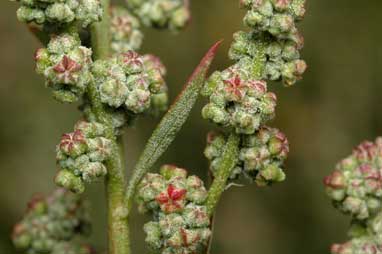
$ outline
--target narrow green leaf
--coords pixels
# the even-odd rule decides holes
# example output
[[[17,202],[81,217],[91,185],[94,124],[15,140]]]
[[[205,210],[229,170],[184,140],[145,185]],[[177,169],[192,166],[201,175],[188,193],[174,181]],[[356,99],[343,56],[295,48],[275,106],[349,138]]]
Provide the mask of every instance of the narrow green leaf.
[[[216,52],[221,42],[220,41],[213,45],[201,61],[187,82],[183,90],[168,111],[164,116],[148,141],[143,152],[140,157],[129,183],[127,191],[127,206],[130,211],[133,199],[136,187],[140,181],[160,157],[168,148],[175,138],[177,134],[186,121],[198,97],[205,80],[207,72],[216,54]]]

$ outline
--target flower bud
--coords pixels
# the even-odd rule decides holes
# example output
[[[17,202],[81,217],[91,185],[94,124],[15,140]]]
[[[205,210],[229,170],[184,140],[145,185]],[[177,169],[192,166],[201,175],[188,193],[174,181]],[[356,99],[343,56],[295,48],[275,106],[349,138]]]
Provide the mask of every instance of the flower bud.
[[[87,150],[87,146],[86,142],[85,137],[81,131],[79,130],[74,131],[76,132],[64,134],[61,139],[58,149],[59,147],[60,151],[67,155],[71,157],[77,157],[82,154]]]
[[[80,177],[76,176],[71,172],[67,170],[60,170],[56,176],[55,179],[55,183],[60,187],[62,187],[71,191],[74,193],[79,193],[79,194],[84,192],[85,188],[84,184]]]
[[[160,169],[160,174],[167,180],[169,180],[175,177],[187,178],[187,172],[186,170],[182,168],[180,168],[176,167],[178,166],[166,164],[168,165],[163,165]]]
[[[144,231],[146,234],[145,242],[148,244],[150,248],[155,249],[159,249],[161,246],[162,245],[161,240],[161,230],[158,222],[152,222],[154,221],[147,223],[144,226]]]
[[[72,22],[75,18],[75,14],[66,3],[55,3],[51,5],[50,5],[46,8],[45,13],[47,20],[60,23],[68,23]]]

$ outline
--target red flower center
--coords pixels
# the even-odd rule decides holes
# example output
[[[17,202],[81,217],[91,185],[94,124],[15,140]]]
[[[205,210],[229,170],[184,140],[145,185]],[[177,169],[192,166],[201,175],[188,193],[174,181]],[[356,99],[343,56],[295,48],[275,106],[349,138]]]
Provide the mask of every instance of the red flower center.
[[[180,189],[174,188],[176,187],[171,184],[170,184],[165,192],[160,193],[156,198],[156,200],[166,212],[172,212],[178,210],[182,207],[182,203],[181,202],[185,197],[186,193],[186,189]]]
[[[226,87],[226,91],[231,94],[239,98],[239,99],[244,96],[244,92],[242,90],[243,87],[245,87],[245,85],[242,81],[240,77],[237,75],[233,76],[235,77],[222,81],[227,85]]]

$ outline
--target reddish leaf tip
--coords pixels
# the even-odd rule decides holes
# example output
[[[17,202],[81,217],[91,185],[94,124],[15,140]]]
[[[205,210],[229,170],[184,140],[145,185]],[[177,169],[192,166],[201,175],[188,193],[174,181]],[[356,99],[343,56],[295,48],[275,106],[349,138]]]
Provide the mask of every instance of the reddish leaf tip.
[[[211,47],[210,48],[202,59],[199,64],[190,77],[187,83],[188,83],[192,80],[202,72],[204,68],[208,68],[215,56],[217,52],[217,51],[221,44],[223,40],[219,40]],[[205,76],[207,72],[208,71],[206,71]]]

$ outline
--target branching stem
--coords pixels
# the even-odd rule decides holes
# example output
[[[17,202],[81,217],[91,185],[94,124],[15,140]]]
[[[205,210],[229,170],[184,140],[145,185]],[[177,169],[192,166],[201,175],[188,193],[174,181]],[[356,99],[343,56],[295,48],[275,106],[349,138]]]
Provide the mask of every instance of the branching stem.
[[[106,110],[104,106],[101,102],[96,88],[93,82],[89,87],[88,94],[92,107],[92,111],[97,117],[99,122],[103,123],[107,128],[107,138],[113,141],[113,153],[110,160],[107,163],[108,174],[105,180],[105,184],[108,214],[108,254],[130,254],[130,249],[129,232],[127,222],[127,209],[124,201],[126,181],[125,177],[124,158],[121,139],[117,139],[114,132],[112,124],[112,117]],[[108,57],[110,53],[110,45],[109,30],[110,18],[108,10],[110,4],[110,0],[101,0],[104,10],[102,21],[94,24],[91,29],[92,48],[94,53],[94,59],[104,59]]]

